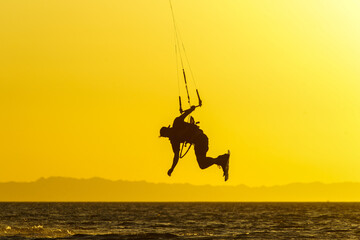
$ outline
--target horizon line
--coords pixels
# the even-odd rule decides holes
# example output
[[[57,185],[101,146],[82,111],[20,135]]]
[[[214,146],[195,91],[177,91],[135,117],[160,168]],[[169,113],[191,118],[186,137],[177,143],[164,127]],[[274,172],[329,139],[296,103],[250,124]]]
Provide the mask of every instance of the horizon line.
[[[241,186],[251,188],[263,188],[280,187],[299,184],[320,184],[324,185],[343,184],[360,184],[360,182],[351,181],[333,182],[329,183],[325,183],[320,181],[306,182],[295,182],[282,184],[268,185],[250,186],[245,184],[229,185],[222,185],[202,184],[182,183],[178,183],[156,182],[151,182],[144,180],[132,180],[116,179],[118,180],[107,179],[102,177],[98,177],[94,176],[95,177],[81,178],[74,177],[56,176],[51,176],[49,177],[40,177],[34,180],[26,181],[1,181],[0,184],[13,183],[35,183],[44,180],[54,179],[56,178],[61,179],[82,180],[86,181],[87,180],[92,180],[96,179],[101,180],[112,182],[118,182],[123,181],[121,182],[138,183],[156,184],[175,185],[189,185],[199,187],[206,187],[204,186],[211,187],[237,187]]]

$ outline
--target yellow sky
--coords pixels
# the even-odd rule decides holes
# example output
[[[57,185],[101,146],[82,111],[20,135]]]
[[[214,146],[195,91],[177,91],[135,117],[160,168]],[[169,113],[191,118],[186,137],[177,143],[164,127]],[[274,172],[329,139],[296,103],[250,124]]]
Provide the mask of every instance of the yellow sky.
[[[167,140],[158,138],[160,127],[169,125],[178,114],[178,88],[174,47],[174,33],[168,0],[124,0],[32,1],[6,0],[0,2],[0,181],[30,181],[40,177],[61,176],[84,178],[97,176],[109,179],[142,180],[153,182],[204,184],[220,185],[224,184],[221,172],[216,166],[203,171],[198,168],[193,152],[180,161],[171,178],[166,173],[172,162],[171,146]],[[215,156],[231,149],[229,185],[246,184],[252,186],[318,181],[326,182],[360,181],[360,69],[358,65],[360,61],[360,2],[356,0],[319,0],[313,1],[255,0],[172,0],[176,17],[204,105],[194,114],[210,141],[209,155]]]

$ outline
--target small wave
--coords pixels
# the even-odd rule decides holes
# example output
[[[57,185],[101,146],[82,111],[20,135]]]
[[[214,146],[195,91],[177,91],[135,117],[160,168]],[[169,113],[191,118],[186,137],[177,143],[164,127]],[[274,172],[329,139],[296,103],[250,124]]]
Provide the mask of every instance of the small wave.
[[[47,228],[42,225],[35,225],[33,226],[28,227],[6,226],[5,228],[1,228],[0,231],[0,239],[10,239],[8,238],[14,239],[27,237],[34,238],[47,238],[68,237],[74,234],[69,230],[65,229],[51,228]]]
[[[22,234],[20,235],[16,235],[0,236],[0,240],[25,240],[23,239],[32,240],[44,240],[48,239],[55,240],[155,240],[160,239],[158,240],[177,239],[183,239],[175,234],[167,233],[144,233],[142,234],[131,234],[127,235],[119,234],[96,234],[92,235],[88,234],[76,234],[69,236],[42,236],[26,235]]]
[[[224,228],[227,226],[225,223],[220,223],[214,222],[212,223],[208,223],[206,226],[207,229],[211,229]]]
[[[62,238],[64,239],[73,240],[77,239],[82,240],[142,240],[169,239],[181,239],[177,235],[169,233],[143,233],[139,234],[131,234],[127,235],[117,234],[103,234],[95,235],[79,234],[71,235],[73,236],[66,238]]]
[[[174,224],[170,223],[157,223],[149,226],[152,228],[171,228],[175,226]]]

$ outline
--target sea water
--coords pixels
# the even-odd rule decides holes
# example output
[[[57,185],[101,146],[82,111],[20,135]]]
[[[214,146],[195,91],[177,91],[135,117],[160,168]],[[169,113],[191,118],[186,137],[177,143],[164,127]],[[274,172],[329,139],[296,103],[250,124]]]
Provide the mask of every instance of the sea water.
[[[0,239],[154,239],[360,239],[360,203],[208,203],[197,202],[193,203],[12,203],[0,203]]]

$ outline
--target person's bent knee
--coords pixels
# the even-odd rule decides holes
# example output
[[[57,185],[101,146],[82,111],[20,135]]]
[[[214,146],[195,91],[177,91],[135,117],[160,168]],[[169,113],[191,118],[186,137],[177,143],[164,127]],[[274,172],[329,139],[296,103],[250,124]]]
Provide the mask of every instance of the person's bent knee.
[[[206,165],[202,165],[201,163],[201,165],[199,164],[200,169],[206,169],[208,167]]]
[[[203,162],[198,161],[198,166],[199,164],[200,169],[206,169],[208,166],[209,165]]]

